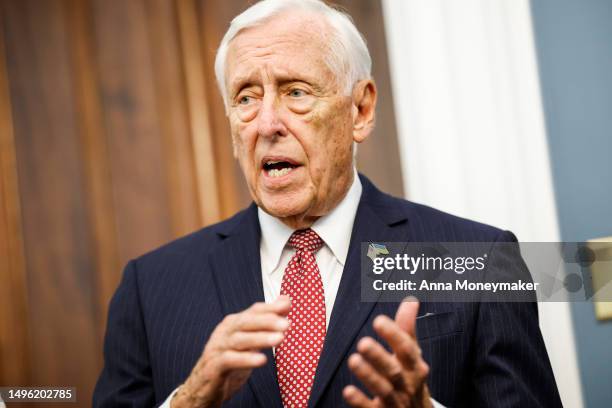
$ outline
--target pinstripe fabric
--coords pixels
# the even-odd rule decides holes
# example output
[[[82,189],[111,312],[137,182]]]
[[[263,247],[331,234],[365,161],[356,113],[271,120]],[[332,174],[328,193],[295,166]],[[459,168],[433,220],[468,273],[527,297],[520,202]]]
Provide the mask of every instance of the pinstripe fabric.
[[[208,337],[225,314],[241,311],[254,302],[264,300],[261,278],[259,252],[260,235],[256,207],[252,206],[228,220],[201,230],[132,261],[126,266],[121,283],[110,304],[104,347],[104,367],[95,389],[93,405],[97,407],[146,407],[158,405],[187,377],[202,351]],[[417,333],[424,357],[431,367],[429,386],[435,399],[449,407],[557,407],[561,405],[537,320],[536,303],[511,304],[489,303],[475,304],[431,303],[421,305],[417,322]],[[373,318],[379,314],[394,316],[397,303],[360,303],[359,246],[364,241],[514,241],[513,234],[380,193],[365,177],[360,176],[364,188],[357,214],[346,264],[338,292],[309,404],[318,407],[344,406],[340,390],[347,384],[359,384],[347,367],[347,358],[355,349],[356,341],[365,335],[376,337],[371,327]],[[281,400],[271,351],[267,351],[268,364],[254,371],[246,385],[225,405],[229,407],[281,407]]]

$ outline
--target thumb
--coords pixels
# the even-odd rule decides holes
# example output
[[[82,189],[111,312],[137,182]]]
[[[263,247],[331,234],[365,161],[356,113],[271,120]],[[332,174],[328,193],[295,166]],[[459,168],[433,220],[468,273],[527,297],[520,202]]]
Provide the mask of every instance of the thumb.
[[[397,310],[395,317],[395,321],[402,330],[410,335],[411,337],[416,338],[416,318],[419,306],[419,303],[417,299],[413,297],[408,297],[402,301],[400,305]]]

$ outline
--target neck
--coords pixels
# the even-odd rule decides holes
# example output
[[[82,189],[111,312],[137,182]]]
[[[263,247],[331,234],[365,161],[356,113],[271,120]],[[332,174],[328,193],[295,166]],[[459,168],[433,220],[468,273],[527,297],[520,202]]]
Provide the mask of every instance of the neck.
[[[320,218],[320,216],[315,216],[302,215],[298,216],[294,216],[279,218],[283,223],[292,229],[297,230],[309,228],[313,225],[316,220]]]
[[[346,196],[353,182],[353,173],[350,173],[349,179],[342,193],[335,198],[332,203],[327,203],[323,210],[315,211],[316,215],[312,215],[313,211],[310,211],[302,214],[287,216],[289,217],[278,217],[282,222],[289,227],[295,230],[310,228],[314,223],[317,220],[323,216],[330,213]]]

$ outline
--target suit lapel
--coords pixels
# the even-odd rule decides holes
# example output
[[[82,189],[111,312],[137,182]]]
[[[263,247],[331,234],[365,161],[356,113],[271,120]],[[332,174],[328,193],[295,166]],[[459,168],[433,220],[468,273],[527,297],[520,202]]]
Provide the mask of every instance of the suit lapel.
[[[362,242],[383,242],[406,241],[407,235],[403,215],[393,213],[393,208],[388,205],[381,207],[376,205],[378,201],[386,199],[384,195],[376,189],[365,177],[361,177],[364,188],[362,196],[355,220],[348,253],[340,284],[334,305],[328,330],[309,402],[309,407],[314,407],[324,392],[339,365],[345,357],[351,345],[371,313],[377,302],[361,302],[361,261],[360,254]]]
[[[223,309],[225,314],[240,312],[256,302],[261,302],[265,301],[261,274],[260,247],[261,234],[257,214],[257,208],[254,204],[245,211],[242,221],[230,231],[220,233],[224,239],[215,251],[215,255],[210,257],[211,266]],[[265,353],[267,357],[267,365],[254,370],[248,381],[249,385],[262,407],[282,407],[276,372],[274,359],[271,349],[266,349]]]

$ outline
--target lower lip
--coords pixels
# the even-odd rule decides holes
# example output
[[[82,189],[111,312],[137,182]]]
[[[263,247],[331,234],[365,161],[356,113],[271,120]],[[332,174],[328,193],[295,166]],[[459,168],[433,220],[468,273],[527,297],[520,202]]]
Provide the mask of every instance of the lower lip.
[[[275,188],[282,187],[288,184],[294,176],[295,177],[300,171],[303,166],[298,166],[294,168],[287,173],[281,176],[273,176],[269,175],[267,170],[261,169],[263,176],[264,184],[266,187]]]

